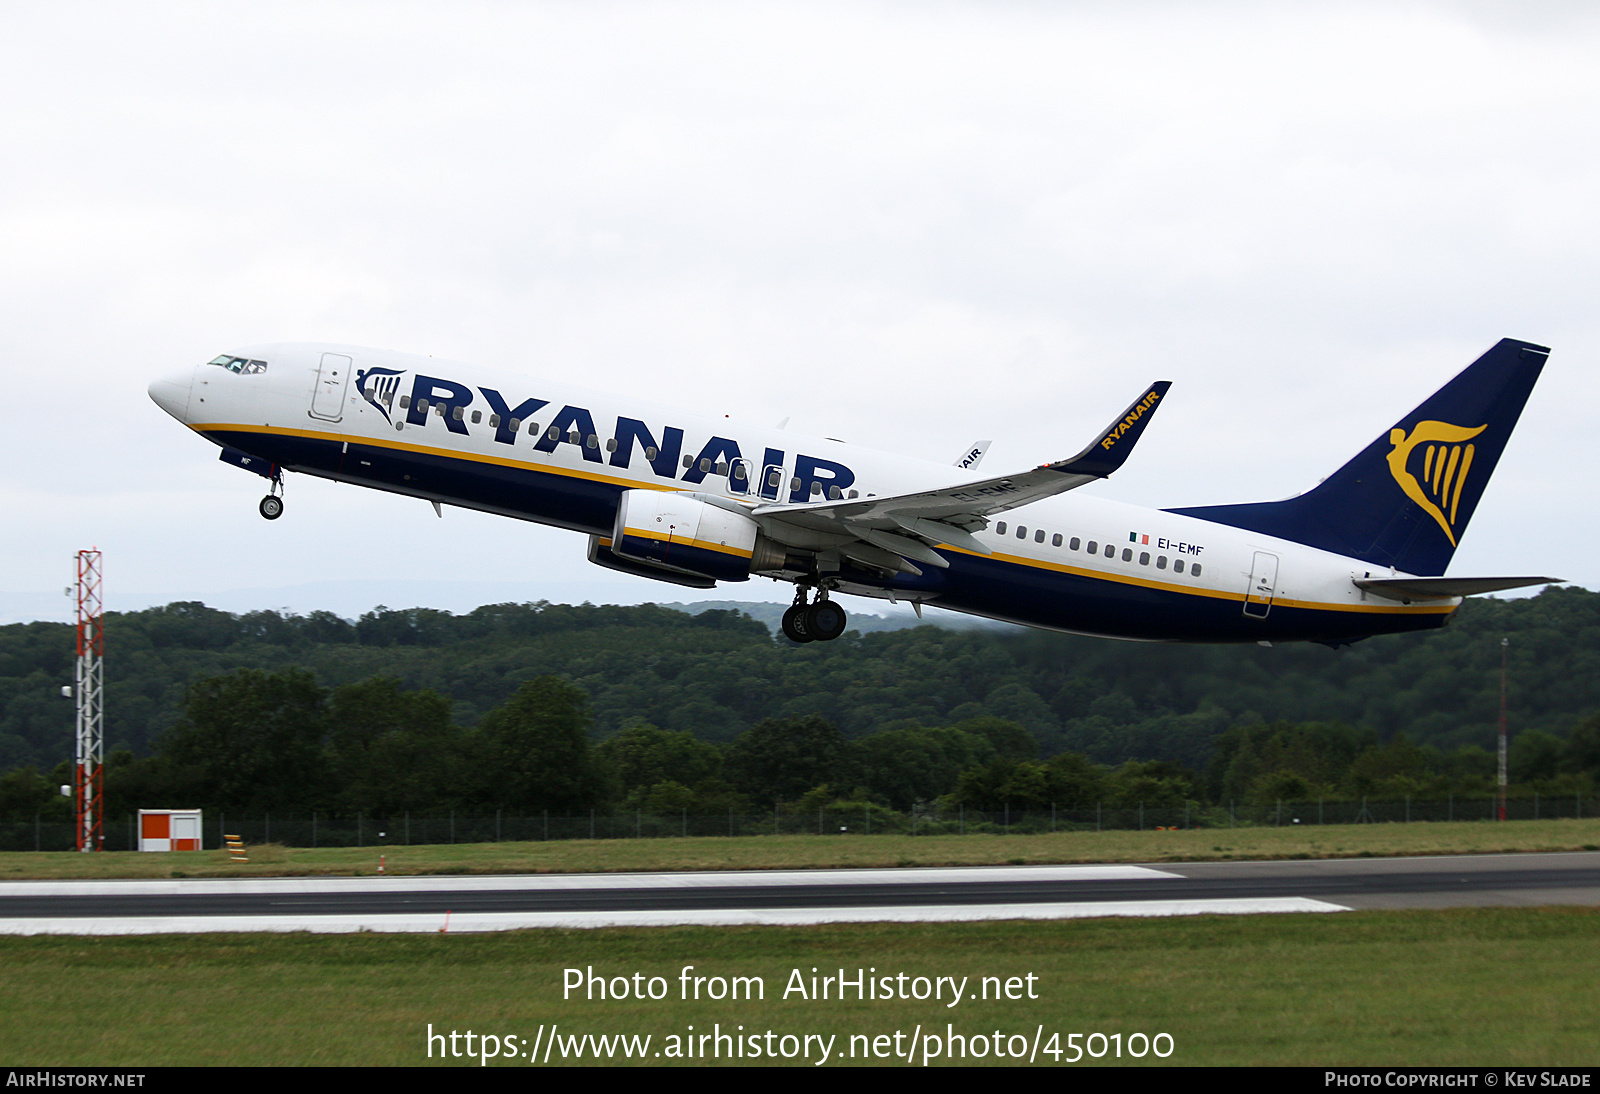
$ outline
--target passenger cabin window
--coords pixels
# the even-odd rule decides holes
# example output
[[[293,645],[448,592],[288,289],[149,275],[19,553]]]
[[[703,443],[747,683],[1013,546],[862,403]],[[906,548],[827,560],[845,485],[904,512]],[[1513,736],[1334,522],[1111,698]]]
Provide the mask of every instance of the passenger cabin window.
[[[1156,566],[1158,570],[1165,570],[1168,564],[1168,560],[1166,556],[1158,556]]]
[[[1116,549],[1113,544],[1107,543],[1104,547],[1104,556],[1107,558],[1115,558]]]
[[[1007,522],[1001,521],[996,524],[996,533],[999,535],[1005,535],[1007,530]]]
[[[401,395],[399,401],[402,409],[406,409],[410,407],[411,401],[411,395]]]
[[[516,418],[511,418],[507,424],[509,431],[514,432],[518,431],[521,425],[521,420]]]
[[[1027,535],[1027,530],[1026,526],[1017,526],[1015,534],[1016,538],[1021,539],[1025,539]]]
[[[1174,573],[1182,574],[1185,569],[1185,562],[1181,559],[1176,559],[1173,564]]]
[[[1069,549],[1075,552],[1080,549],[1081,542],[1078,537],[1072,537],[1069,543]],[[1093,545],[1091,544],[1090,550],[1093,551]]]
[[[478,410],[473,410],[471,417],[472,424],[479,424],[482,419],[482,412]]]
[[[1036,543],[1043,543],[1045,539],[1046,533],[1043,529],[1039,529],[1035,531],[1034,539]],[[1057,535],[1055,544],[1059,546],[1060,539]]]
[[[1127,562],[1132,561],[1133,555],[1132,549],[1124,548],[1122,555],[1122,561]]]
[[[1147,552],[1141,552],[1139,559],[1139,564],[1143,566],[1149,566],[1151,555]]]
[[[1191,568],[1191,576],[1197,577],[1201,575],[1201,565],[1198,563],[1194,563]]]
[[[1061,534],[1055,534],[1052,538],[1052,546],[1059,548],[1063,545],[1063,538]]]
[[[1098,553],[1098,542],[1090,540],[1088,543],[1087,549],[1089,554],[1094,555]]]

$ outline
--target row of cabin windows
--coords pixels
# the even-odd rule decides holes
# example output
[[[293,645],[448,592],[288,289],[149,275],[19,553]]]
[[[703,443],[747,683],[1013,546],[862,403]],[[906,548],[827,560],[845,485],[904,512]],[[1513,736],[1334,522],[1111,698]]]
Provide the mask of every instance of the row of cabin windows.
[[[698,461],[701,473],[723,476],[731,475],[734,482],[744,482],[749,475],[743,462],[728,463],[704,458]],[[567,442],[598,450],[600,440],[596,434],[583,435],[577,431],[570,431],[565,438]],[[850,490],[847,495],[837,486],[829,486],[825,492],[830,500],[859,497],[859,490]],[[768,488],[776,488],[782,484],[782,471],[773,467],[768,476]],[[524,421],[513,417],[506,421],[506,428],[513,433],[520,431]],[[647,461],[654,462],[659,454],[655,446],[645,446],[643,455]],[[546,432],[547,439],[557,441],[562,439],[561,431],[552,425]],[[812,481],[811,496],[820,498],[825,491],[821,482]],[[528,421],[527,428],[528,435],[539,435],[540,429],[538,421]],[[492,428],[499,428],[501,421],[499,414],[490,413],[488,425]],[[686,470],[694,466],[695,458],[686,453],[682,458],[682,465]],[[464,421],[464,407],[457,406],[452,411],[453,420]],[[605,441],[606,452],[616,452],[618,445],[616,439],[612,438]],[[409,409],[411,401],[410,395],[401,395],[398,400],[402,409]],[[482,422],[482,411],[473,410],[469,419],[474,425]],[[425,414],[430,408],[428,399],[418,399],[416,406]],[[434,403],[431,408],[436,415],[443,418],[444,404]],[[797,477],[791,480],[791,491],[802,490],[801,480]],[[405,422],[396,421],[396,430],[403,430]],[[392,404],[392,393],[384,401]]]
[[[1109,542],[1102,545],[1093,539],[1087,542],[1087,553],[1111,559],[1117,557],[1117,547]],[[1182,558],[1170,561],[1173,572],[1180,574],[1185,573],[1186,563]],[[1146,550],[1137,554],[1137,563],[1142,566],[1150,566],[1152,555]],[[1025,540],[1029,538],[1029,528],[1019,525],[1014,528],[1014,538]],[[1073,537],[1066,543],[1067,549],[1075,552],[1084,547],[1079,537]],[[1033,542],[1044,543],[1047,536],[1045,529],[1033,529],[1032,536]],[[1156,570],[1167,570],[1169,562],[1167,556],[1159,555],[1155,557]],[[1123,548],[1121,552],[1122,562],[1134,562],[1136,553],[1130,548]],[[1052,545],[1058,548],[1063,547],[1064,539],[1062,534],[1057,533],[1049,537]],[[1190,576],[1199,577],[1202,572],[1202,565],[1197,562],[1189,566]],[[1000,520],[995,526],[996,534],[1007,535],[1008,523]]]

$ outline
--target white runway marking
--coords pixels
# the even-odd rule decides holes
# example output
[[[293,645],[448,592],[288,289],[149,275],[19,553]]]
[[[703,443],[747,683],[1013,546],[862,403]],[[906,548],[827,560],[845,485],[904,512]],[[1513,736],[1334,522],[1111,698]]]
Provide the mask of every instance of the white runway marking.
[[[727,909],[668,911],[638,910],[575,912],[452,913],[448,923],[451,934],[541,928],[569,928],[756,925],[776,926],[876,922],[964,922],[1019,919],[1058,919],[1115,916],[1160,916],[1347,911],[1342,905],[1306,898],[1281,898],[1167,900],[983,905],[773,909],[769,910]],[[82,918],[21,918],[0,920],[0,933],[95,935],[246,932],[377,933],[435,933],[444,929],[444,915],[333,915],[296,918],[269,916],[191,916]]]
[[[705,888],[940,882],[967,883],[992,882],[1101,881],[1176,879],[1181,875],[1144,866],[1067,866],[696,872],[496,875],[457,875],[219,879],[0,881],[0,897],[56,896],[218,895],[292,893],[335,893]]]

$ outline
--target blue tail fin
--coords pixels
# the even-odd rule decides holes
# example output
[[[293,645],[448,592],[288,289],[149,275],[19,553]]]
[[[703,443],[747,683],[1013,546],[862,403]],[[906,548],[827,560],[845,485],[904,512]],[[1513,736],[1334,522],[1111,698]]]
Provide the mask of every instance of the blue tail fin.
[[[1416,575],[1443,575],[1549,353],[1548,348],[1505,338],[1325,481],[1303,495],[1277,502],[1181,508],[1173,512],[1285,539]]]

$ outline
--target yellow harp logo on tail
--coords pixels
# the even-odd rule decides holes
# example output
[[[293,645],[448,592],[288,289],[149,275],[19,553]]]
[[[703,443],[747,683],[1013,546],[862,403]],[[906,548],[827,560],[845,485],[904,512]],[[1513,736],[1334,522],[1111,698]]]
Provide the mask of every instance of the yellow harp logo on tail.
[[[1417,423],[1409,435],[1401,428],[1392,429],[1389,440],[1394,447],[1387,459],[1393,477],[1405,494],[1431,515],[1455,547],[1456,541],[1453,529],[1462,492],[1472,464],[1475,446],[1465,443],[1480,434],[1487,426],[1468,428],[1431,420]],[[1421,449],[1421,480],[1409,468],[1413,455]]]

